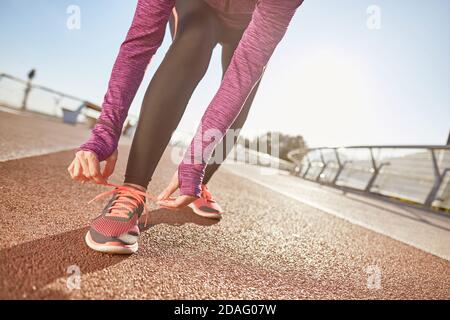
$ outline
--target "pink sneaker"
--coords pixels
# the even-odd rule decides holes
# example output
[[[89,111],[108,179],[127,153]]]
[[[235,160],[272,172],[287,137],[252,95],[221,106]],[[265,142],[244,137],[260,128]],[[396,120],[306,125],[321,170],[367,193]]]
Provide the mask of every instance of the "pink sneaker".
[[[214,200],[206,185],[202,185],[201,197],[195,201],[190,204],[189,203],[189,207],[198,215],[208,218],[217,219],[221,219],[222,215],[222,209],[218,203]]]
[[[112,197],[104,209],[100,216],[93,220],[85,238],[87,245],[92,249],[101,252],[115,254],[130,254],[135,253],[138,249],[138,239],[140,234],[139,221],[141,217],[148,218],[148,211],[145,203],[146,199],[149,195],[132,187],[111,185],[115,189],[102,193],[95,198],[90,202],[111,195]]]

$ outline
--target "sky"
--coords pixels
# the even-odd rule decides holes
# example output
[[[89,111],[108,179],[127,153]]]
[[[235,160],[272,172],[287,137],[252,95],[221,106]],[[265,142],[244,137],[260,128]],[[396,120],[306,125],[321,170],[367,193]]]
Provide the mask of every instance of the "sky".
[[[286,35],[276,50],[270,61],[243,132],[246,135],[255,135],[269,130],[302,135],[310,147],[329,146],[413,144],[445,144],[450,128],[450,0],[420,0],[305,0],[293,19]],[[37,69],[36,83],[101,104],[105,92],[113,63],[133,17],[136,0],[0,0],[0,71],[23,78],[32,67]],[[194,132],[202,115],[221,82],[220,44],[215,50],[207,73],[192,97],[179,128],[183,132]],[[153,59],[138,93],[130,109],[130,114],[138,115],[145,89],[170,45],[170,37],[167,33],[163,44]],[[71,14],[66,11],[72,4],[80,7],[80,29],[69,29],[66,24]]]

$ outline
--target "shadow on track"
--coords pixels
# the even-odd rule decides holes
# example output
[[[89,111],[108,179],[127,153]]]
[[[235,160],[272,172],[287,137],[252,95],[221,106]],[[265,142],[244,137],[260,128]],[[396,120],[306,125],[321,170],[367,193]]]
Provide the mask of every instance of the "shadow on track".
[[[59,278],[64,282],[70,275],[67,270],[69,266],[79,266],[82,275],[84,275],[101,270],[117,264],[131,256],[127,256],[102,254],[89,249],[84,242],[84,236],[89,228],[85,227],[23,243],[0,251],[0,299],[70,299],[70,291],[60,290],[55,290],[45,287]],[[180,211],[173,211],[166,209],[158,209],[150,212],[149,225],[141,231],[144,231],[158,224],[166,224],[174,226],[180,226],[188,223],[192,223],[203,226],[211,226],[219,221],[196,216],[188,207]]]
[[[205,218],[194,214],[190,208],[185,208],[181,210],[177,211],[169,210],[170,209],[158,208],[160,209],[153,210],[149,212],[148,224],[145,226],[142,224],[146,221],[144,217],[141,218],[140,230],[143,232],[158,224],[166,224],[174,226],[181,226],[185,224],[191,223],[202,226],[210,226],[216,224],[221,220],[211,219]]]
[[[59,278],[65,279],[71,274],[67,273],[68,266],[79,266],[82,276],[119,263],[129,256],[110,255],[98,253],[88,248],[83,240],[88,228],[78,229],[20,244],[0,251],[0,299],[34,299],[38,298],[57,299],[65,299],[69,297],[68,293],[49,289],[44,287]]]

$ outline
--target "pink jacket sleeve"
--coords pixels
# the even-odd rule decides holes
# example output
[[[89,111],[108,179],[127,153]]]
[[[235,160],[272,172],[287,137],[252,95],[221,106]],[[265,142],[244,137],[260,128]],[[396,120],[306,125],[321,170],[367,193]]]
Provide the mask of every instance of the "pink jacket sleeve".
[[[296,10],[304,0],[260,0],[253,14],[252,20],[244,33],[231,61],[230,65],[225,74],[219,89],[202,117],[200,125],[178,169],[181,194],[199,196],[201,191],[201,186],[206,165],[210,158],[215,147],[223,137],[239,113],[251,91],[260,78],[267,63],[277,45],[283,37]],[[220,133],[220,139],[207,139],[209,129]]]
[[[121,47],[112,71],[107,91],[102,106],[102,111],[98,121],[92,132],[90,139],[79,148],[83,150],[88,150],[94,152],[102,162],[116,150],[124,122],[127,116],[129,108],[142,81],[146,69],[152,57],[160,46],[163,40],[168,20],[176,0],[138,0],[134,18],[126,38]]]

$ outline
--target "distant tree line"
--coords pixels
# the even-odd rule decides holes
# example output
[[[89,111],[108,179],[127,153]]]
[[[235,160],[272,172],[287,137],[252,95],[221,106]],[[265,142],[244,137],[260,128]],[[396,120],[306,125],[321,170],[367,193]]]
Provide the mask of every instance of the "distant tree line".
[[[274,144],[278,142],[279,158],[288,161],[290,161],[287,156],[291,150],[300,149],[300,155],[296,157],[300,159],[307,153],[307,145],[304,139],[301,135],[292,135],[284,134],[280,132],[268,132],[252,139],[251,138],[243,137],[239,138],[239,142],[238,143],[246,148],[254,150],[265,153],[272,154],[272,148],[276,146]],[[277,140],[276,134],[279,138]]]

